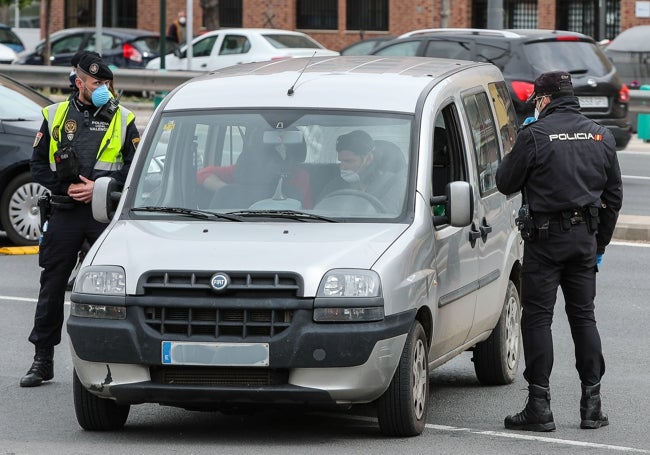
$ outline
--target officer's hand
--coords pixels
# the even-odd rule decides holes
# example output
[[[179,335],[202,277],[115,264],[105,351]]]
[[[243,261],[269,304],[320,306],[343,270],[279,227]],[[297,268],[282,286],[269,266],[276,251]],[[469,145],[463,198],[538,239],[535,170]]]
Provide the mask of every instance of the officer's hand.
[[[596,257],[596,265],[599,269],[600,268],[603,258],[604,254],[597,254]]]
[[[88,203],[92,202],[92,196],[94,185],[94,181],[88,179],[81,175],[79,176],[82,183],[74,183],[69,186],[68,191],[68,195],[74,199],[81,202]]]
[[[522,125],[523,126],[527,125],[536,121],[537,119],[533,116],[529,117],[527,117],[524,121]]]

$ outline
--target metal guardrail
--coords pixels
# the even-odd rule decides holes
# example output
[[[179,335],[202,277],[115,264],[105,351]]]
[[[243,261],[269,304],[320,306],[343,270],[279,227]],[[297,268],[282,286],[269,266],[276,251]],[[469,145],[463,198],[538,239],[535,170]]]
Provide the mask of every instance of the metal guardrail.
[[[191,78],[207,74],[203,72],[173,71],[138,69],[123,69],[119,68],[114,70],[116,86],[119,90],[149,92],[168,92]],[[68,76],[71,68],[65,67],[30,65],[14,65],[0,64],[0,72],[16,79],[25,84],[37,88],[54,88],[65,89],[69,87]],[[630,99],[628,109],[628,120],[634,132],[637,128],[637,118],[639,113],[650,114],[650,90],[630,90]]]
[[[203,72],[173,71],[138,69],[118,69],[113,70],[116,89],[128,91],[157,92],[168,92],[191,78],[207,74]],[[69,88],[68,74],[71,72],[69,67],[31,65],[22,65],[0,64],[0,73],[4,74],[34,88],[53,88],[64,89]]]

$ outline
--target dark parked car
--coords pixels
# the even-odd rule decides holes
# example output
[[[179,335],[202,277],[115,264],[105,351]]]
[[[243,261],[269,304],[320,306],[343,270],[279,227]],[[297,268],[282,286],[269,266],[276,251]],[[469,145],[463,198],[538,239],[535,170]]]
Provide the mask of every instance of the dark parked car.
[[[34,140],[43,120],[41,111],[43,107],[52,103],[49,99],[30,88],[0,73],[0,156],[0,229],[5,231],[10,241],[17,245],[36,245],[40,234],[40,216],[37,203],[39,196],[45,193],[46,189],[33,181],[28,165],[32,154]]]
[[[441,57],[494,63],[501,70],[507,83],[520,122],[533,114],[534,106],[525,102],[533,90],[533,81],[541,73],[553,70],[564,70],[571,74],[575,92],[584,114],[612,131],[619,149],[623,149],[631,138],[630,126],[627,120],[629,95],[629,89],[621,80],[615,68],[593,39],[580,33],[561,31],[537,30],[435,29],[410,32],[373,50],[373,55]]]
[[[159,34],[151,31],[125,28],[102,28],[101,53],[107,64],[120,68],[144,68],[149,61],[159,56],[160,44]],[[96,38],[96,28],[70,28],[53,33],[50,38],[51,46],[51,64],[58,66],[71,66],[71,59],[79,50],[97,51]],[[20,55],[17,63],[31,65],[43,65],[45,41],[38,44],[33,52]],[[166,52],[172,52],[179,46],[173,41],[166,38]]]
[[[378,36],[361,40],[351,44],[340,51],[340,55],[368,55],[372,53],[375,49],[391,40],[397,37],[390,35],[381,35],[383,36]]]
[[[21,39],[12,31],[10,27],[4,24],[0,23],[0,44],[3,44],[11,48],[15,53],[21,52],[25,49],[24,45]]]

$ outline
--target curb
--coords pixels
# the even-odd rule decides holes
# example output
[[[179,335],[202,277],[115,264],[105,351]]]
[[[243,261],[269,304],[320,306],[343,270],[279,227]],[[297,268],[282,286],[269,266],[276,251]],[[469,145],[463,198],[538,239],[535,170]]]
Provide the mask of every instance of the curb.
[[[650,217],[646,216],[623,215],[619,215],[616,227],[613,234],[613,239],[617,240],[638,241],[650,242]]]
[[[18,246],[14,247],[0,247],[0,254],[9,255],[23,255],[38,254],[39,250],[39,246]]]

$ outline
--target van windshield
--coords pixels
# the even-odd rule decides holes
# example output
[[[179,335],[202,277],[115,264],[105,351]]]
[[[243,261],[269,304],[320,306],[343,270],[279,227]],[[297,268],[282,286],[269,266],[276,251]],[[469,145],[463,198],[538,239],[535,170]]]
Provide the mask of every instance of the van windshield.
[[[144,145],[147,149],[141,155],[128,204],[134,217],[177,217],[183,214],[236,214],[238,220],[338,221],[397,220],[404,212],[411,147],[410,141],[412,117],[408,115],[331,111],[257,110],[253,111],[179,112],[164,114]],[[213,217],[199,216],[195,218],[233,221],[233,217]]]

